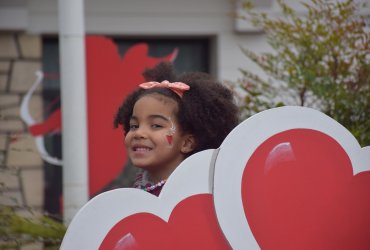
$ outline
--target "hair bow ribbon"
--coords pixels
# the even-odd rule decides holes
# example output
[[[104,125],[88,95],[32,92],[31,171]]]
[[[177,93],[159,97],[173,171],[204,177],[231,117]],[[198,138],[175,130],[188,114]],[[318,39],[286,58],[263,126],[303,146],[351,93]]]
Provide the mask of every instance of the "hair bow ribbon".
[[[165,80],[161,82],[158,82],[153,81],[142,83],[138,86],[144,89],[159,88],[166,88],[170,89],[174,92],[180,97],[182,97],[185,91],[186,91],[190,89],[190,86],[182,82],[170,82],[166,80]]]

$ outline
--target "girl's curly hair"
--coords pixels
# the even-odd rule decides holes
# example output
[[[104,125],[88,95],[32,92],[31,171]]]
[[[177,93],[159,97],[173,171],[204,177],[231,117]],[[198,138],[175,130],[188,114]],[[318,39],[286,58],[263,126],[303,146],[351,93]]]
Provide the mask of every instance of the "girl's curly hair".
[[[191,154],[207,149],[218,148],[229,133],[238,123],[238,109],[234,101],[233,93],[227,88],[219,82],[215,80],[208,74],[200,72],[196,72],[184,73],[179,75],[175,74],[174,69],[172,64],[168,62],[162,62],[152,69],[145,71],[143,75],[146,81],[154,81],[161,82],[165,80],[172,82],[184,82],[190,86],[190,90],[185,92],[182,99],[170,89],[162,88],[156,88],[146,89],[138,88],[127,97],[119,108],[114,119],[114,125],[117,129],[118,125],[122,125],[126,135],[130,128],[129,123],[136,101],[143,96],[154,93],[158,93],[173,99],[178,103],[178,112],[176,116],[182,132],[193,134],[197,145]]]

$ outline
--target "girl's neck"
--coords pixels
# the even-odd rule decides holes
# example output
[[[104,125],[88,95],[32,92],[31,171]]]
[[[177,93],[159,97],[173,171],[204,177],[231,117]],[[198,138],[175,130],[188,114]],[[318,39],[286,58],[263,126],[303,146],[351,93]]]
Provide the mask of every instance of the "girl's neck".
[[[175,166],[165,168],[157,169],[152,170],[152,169],[147,170],[148,176],[148,180],[154,183],[155,183],[159,182],[163,180],[167,180],[168,178],[176,168],[177,168],[178,164]]]
[[[163,180],[167,180],[172,173],[181,163],[185,158],[183,155],[180,155],[177,160],[172,162],[173,163],[169,165],[165,165],[159,168],[148,168],[147,170],[148,176],[148,180],[154,183],[155,183],[159,182]]]

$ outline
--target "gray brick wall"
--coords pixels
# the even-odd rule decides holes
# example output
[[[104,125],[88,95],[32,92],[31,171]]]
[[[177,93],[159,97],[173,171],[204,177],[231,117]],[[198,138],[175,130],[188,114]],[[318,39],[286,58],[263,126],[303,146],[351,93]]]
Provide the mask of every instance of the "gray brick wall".
[[[41,70],[41,37],[37,35],[33,35],[22,33],[8,32],[6,33],[0,33],[0,182],[1,186],[0,199],[0,204],[18,205],[22,207],[26,207],[38,212],[42,213],[43,201],[43,162],[36,148],[34,139],[28,131],[26,124],[20,119],[20,103],[25,94],[35,80],[35,70]],[[42,119],[42,104],[41,89],[38,89],[32,98],[30,106],[30,112],[35,119]],[[37,245],[29,249],[38,249]],[[20,209],[20,213],[27,212]]]

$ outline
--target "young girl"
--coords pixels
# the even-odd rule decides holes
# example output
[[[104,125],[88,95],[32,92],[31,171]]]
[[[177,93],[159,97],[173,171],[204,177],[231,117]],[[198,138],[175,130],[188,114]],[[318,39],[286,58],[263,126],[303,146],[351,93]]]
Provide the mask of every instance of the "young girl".
[[[125,135],[125,144],[129,158],[134,166],[142,170],[137,176],[134,187],[143,189],[158,196],[167,179],[179,164],[187,157],[199,151],[207,149],[218,148],[226,136],[238,124],[238,109],[234,102],[232,92],[220,83],[212,79],[208,74],[198,72],[186,73],[176,76],[171,63],[161,63],[153,69],[144,72],[145,83],[139,84],[139,88],[129,95],[119,108],[114,121],[115,128],[122,124]]]

